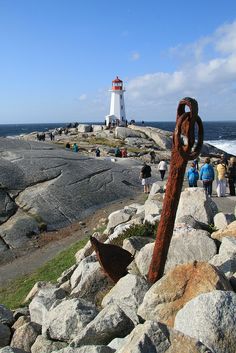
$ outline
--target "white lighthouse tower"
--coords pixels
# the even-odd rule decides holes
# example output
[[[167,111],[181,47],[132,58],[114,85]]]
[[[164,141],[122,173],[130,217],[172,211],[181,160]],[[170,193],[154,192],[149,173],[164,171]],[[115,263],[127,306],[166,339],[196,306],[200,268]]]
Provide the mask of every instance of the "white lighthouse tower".
[[[124,94],[125,90],[123,86],[123,81],[119,79],[118,75],[112,82],[112,89],[108,91],[112,92],[111,93],[110,114],[106,116],[106,126],[127,126],[126,114],[125,113]]]

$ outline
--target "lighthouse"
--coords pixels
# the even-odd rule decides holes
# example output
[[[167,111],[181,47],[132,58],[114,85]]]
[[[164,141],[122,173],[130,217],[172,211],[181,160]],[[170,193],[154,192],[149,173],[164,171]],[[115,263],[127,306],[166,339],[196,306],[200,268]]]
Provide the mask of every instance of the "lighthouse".
[[[112,82],[112,86],[111,90],[109,90],[111,93],[110,114],[106,116],[106,126],[127,126],[127,123],[125,111],[124,94],[125,90],[123,86],[123,81],[117,76]]]

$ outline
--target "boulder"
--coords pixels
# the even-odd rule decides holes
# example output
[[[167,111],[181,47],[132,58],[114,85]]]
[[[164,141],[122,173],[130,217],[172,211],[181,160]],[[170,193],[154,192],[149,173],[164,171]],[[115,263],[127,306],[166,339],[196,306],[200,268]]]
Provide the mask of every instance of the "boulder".
[[[13,312],[2,304],[0,304],[0,323],[5,324],[10,326],[12,325],[14,321]]]
[[[102,125],[97,125],[93,124],[92,127],[92,131],[95,132],[102,131],[104,126]]]
[[[141,138],[145,138],[146,137],[144,133],[138,132],[126,127],[116,127],[115,132],[115,137],[121,139],[125,139],[129,137]]]
[[[10,344],[12,347],[21,349],[27,351],[25,352],[29,352],[31,351],[31,347],[40,333],[41,331],[41,326],[33,322],[29,322],[19,327],[14,333]]]
[[[11,347],[9,346],[5,346],[4,348],[0,348],[0,353],[26,353],[26,352],[20,349]]]
[[[76,337],[71,344],[72,348],[84,345],[93,345],[91,344],[100,345],[105,345],[109,343],[113,339],[117,337],[124,337],[135,327],[132,321],[117,304],[111,304],[107,306],[102,310],[100,312],[93,321],[90,322]]]
[[[155,352],[162,353],[166,352],[169,347],[170,347],[170,343],[168,339],[168,332],[167,328],[163,325],[157,322],[147,320],[144,324],[137,325],[132,332],[126,337],[125,342],[115,353],[132,353]]]
[[[16,204],[9,195],[6,190],[2,189],[0,189],[0,224],[4,223],[7,219],[8,219],[15,213],[17,209],[17,205]]]
[[[186,335],[193,337],[199,340],[214,352],[221,353],[235,353],[236,331],[235,332],[236,316],[236,294],[231,291],[224,291],[216,290],[211,292],[202,294],[188,302],[176,315],[174,327]],[[189,318],[191,318],[191,326],[189,323]]]
[[[209,225],[202,222],[196,220],[193,216],[189,215],[184,215],[178,219],[178,223],[175,223],[175,228],[178,227],[188,226],[195,229],[201,229],[209,232],[211,231],[211,227]]]
[[[152,256],[154,248],[154,239],[152,243],[150,243],[146,244],[138,253],[135,257],[135,263],[141,275],[145,277],[147,276],[152,258]]]
[[[219,255],[221,255],[225,254],[231,256],[231,255],[234,256],[236,255],[236,238],[232,237],[223,237],[222,240],[219,250]]]
[[[66,295],[65,291],[59,288],[49,288],[41,289],[31,302],[29,306],[30,316],[32,321],[41,325],[42,325],[44,318],[44,317],[48,312],[51,307],[56,301],[57,300],[63,299]]]
[[[36,282],[30,291],[27,295],[24,301],[24,303],[27,303],[32,300],[35,296],[41,289],[48,288],[55,288],[55,285],[54,285],[49,282],[43,281],[40,281]]]
[[[89,346],[85,346],[77,348],[67,347],[59,351],[54,351],[51,353],[114,353],[114,350],[107,346],[101,345],[87,345]]]
[[[142,303],[138,309],[138,313],[144,320],[156,320],[164,323],[171,327],[173,326],[175,317],[177,313],[188,301],[202,293],[208,292],[216,289],[221,290],[230,290],[232,289],[226,278],[214,267],[207,263],[201,262],[196,262],[188,264],[180,265],[169,272],[152,286],[145,295]]]
[[[150,199],[151,198],[156,194],[158,193],[162,193],[163,192],[163,188],[164,187],[160,186],[159,182],[154,182],[152,185],[148,198]]]
[[[102,308],[112,303],[118,304],[122,303],[127,305],[132,308],[136,311],[139,306],[143,300],[144,296],[151,285],[142,277],[136,275],[128,274],[120,279],[110,291],[102,300]]]
[[[92,321],[97,314],[96,306],[82,299],[73,298],[75,299],[64,300],[54,308],[49,311],[43,323],[43,332],[47,332],[50,339],[55,340],[68,342],[75,338],[79,333],[88,323]]]
[[[113,212],[108,216],[108,221],[107,230],[108,234],[112,232],[116,226],[120,224],[125,223],[130,220],[132,216],[136,213],[136,210],[131,208],[126,208],[128,209],[124,209]]]
[[[146,244],[153,243],[154,239],[153,238],[137,236],[134,236],[124,239],[123,244],[123,248],[128,251],[132,254],[134,254],[140,251]]]
[[[209,261],[217,252],[217,248],[215,242],[210,238],[210,234],[203,230],[197,230],[193,228],[189,227],[182,227],[179,229],[174,231],[171,241],[169,249],[166,263],[165,268],[165,273],[176,266],[176,265],[193,262],[194,261]]]
[[[0,347],[2,347],[7,346],[10,342],[11,332],[9,327],[8,326],[1,323],[0,324]]]
[[[214,239],[221,241],[223,237],[232,237],[236,238],[236,221],[234,221],[231,223],[223,229],[221,229],[212,233],[211,236]]]
[[[232,214],[226,214],[222,212],[218,212],[214,217],[214,225],[218,230],[226,228],[229,224],[235,220],[235,216]]]
[[[165,131],[157,128],[138,126],[134,125],[130,125],[129,128],[134,130],[140,132],[144,133],[145,135],[152,139],[159,148],[165,150],[170,150],[172,147],[172,133],[168,131]]]
[[[13,317],[14,315],[14,320],[17,320],[19,317],[24,316],[29,316],[29,311],[28,307],[24,306],[26,307],[21,307],[14,310]]]
[[[92,131],[92,125],[88,124],[79,124],[77,128],[77,131],[81,133],[87,133]]]
[[[212,200],[205,192],[203,188],[198,187],[196,188],[186,188],[181,194],[181,195],[176,215],[176,223],[179,223],[180,218],[186,215],[191,215],[195,219],[203,223],[209,224],[213,223],[214,215],[218,212],[216,204]]]
[[[153,198],[151,199],[147,199],[147,200],[144,205],[145,209],[145,220],[148,215],[156,216],[161,214],[163,202],[159,200],[154,200]]]
[[[71,293],[74,296],[78,296],[87,300],[93,302],[96,296],[100,291],[106,287],[108,283],[108,279],[104,272],[102,271],[99,263],[94,255],[91,255],[80,262],[80,263],[74,272],[72,276],[70,281],[72,290]]]
[[[185,335],[178,331],[173,329],[169,329],[169,335],[168,337],[171,345],[170,346],[166,351],[165,353],[180,353],[178,352],[185,353],[214,353],[202,343],[200,341],[193,338]]]
[[[25,324],[30,322],[30,318],[27,316],[20,316],[17,320],[12,326],[12,329],[15,330],[16,330]]]
[[[216,267],[220,271],[229,279],[236,271],[236,256],[234,255],[229,255],[226,253],[222,253],[224,254],[219,254],[214,256],[209,262],[211,264]]]
[[[50,353],[53,351],[58,351],[61,349],[66,347],[68,343],[56,341],[52,341],[48,339],[41,335],[39,335],[34,343],[31,347],[31,353]]]
[[[64,271],[63,272],[59,278],[57,280],[58,284],[63,284],[63,283],[68,281],[71,277],[73,273],[77,266],[75,265],[72,266]]]

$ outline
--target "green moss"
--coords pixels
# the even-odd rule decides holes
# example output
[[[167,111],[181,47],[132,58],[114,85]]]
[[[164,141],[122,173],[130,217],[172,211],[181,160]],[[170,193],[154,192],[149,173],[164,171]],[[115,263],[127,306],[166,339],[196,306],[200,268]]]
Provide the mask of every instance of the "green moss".
[[[0,289],[0,303],[5,305],[9,308],[14,309],[21,306],[26,296],[37,281],[49,281],[55,283],[57,279],[61,274],[65,270],[72,266],[75,262],[74,256],[78,250],[84,247],[88,240],[88,236],[86,238],[77,242],[67,249],[58,254],[56,257],[49,261],[35,272],[29,275],[21,277],[16,280],[10,282],[6,288]]]
[[[121,246],[123,245],[123,241],[128,238],[135,236],[144,237],[148,237],[155,238],[158,226],[158,223],[154,224],[154,225],[148,222],[143,223],[145,224],[139,224],[133,225],[129,228],[124,231],[119,237],[114,239],[112,242],[112,244],[116,245]]]

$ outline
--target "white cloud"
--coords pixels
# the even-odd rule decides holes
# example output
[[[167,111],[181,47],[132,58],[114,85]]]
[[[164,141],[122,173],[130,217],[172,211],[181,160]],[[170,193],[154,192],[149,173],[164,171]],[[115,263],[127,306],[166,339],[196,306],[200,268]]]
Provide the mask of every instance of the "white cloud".
[[[79,96],[79,100],[82,101],[86,100],[87,99],[87,95],[86,94],[82,94]]]
[[[230,24],[224,25],[216,30],[212,35],[201,39],[195,43],[185,46],[179,45],[178,47],[170,49],[170,53],[177,56],[181,62],[180,69],[173,72],[159,72],[149,73],[132,79],[126,83],[127,111],[136,112],[137,120],[145,118],[151,120],[160,116],[161,120],[173,119],[174,111],[170,115],[170,108],[174,103],[177,108],[178,101],[185,96],[195,96],[199,103],[200,109],[207,119],[231,119],[235,118],[236,104],[236,93],[235,89],[236,81],[236,21]],[[227,112],[228,116],[224,116],[224,104],[228,104],[231,100],[231,107],[227,106]]]
[[[133,52],[131,55],[131,59],[132,61],[136,61],[140,59],[140,53],[136,52]]]

